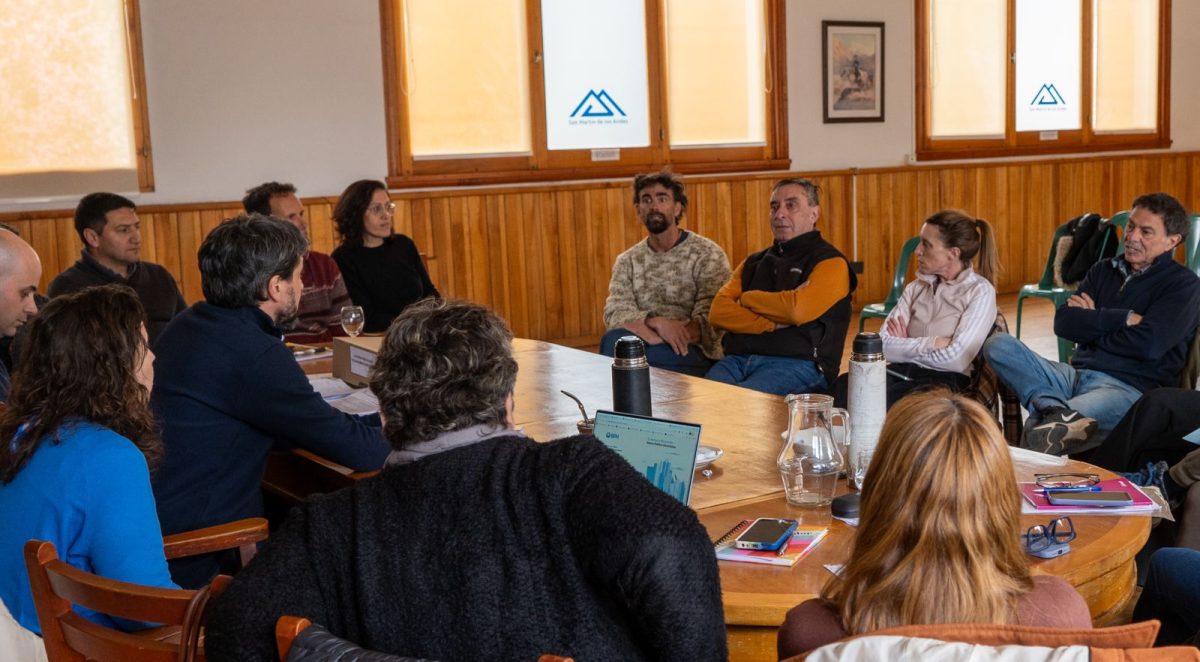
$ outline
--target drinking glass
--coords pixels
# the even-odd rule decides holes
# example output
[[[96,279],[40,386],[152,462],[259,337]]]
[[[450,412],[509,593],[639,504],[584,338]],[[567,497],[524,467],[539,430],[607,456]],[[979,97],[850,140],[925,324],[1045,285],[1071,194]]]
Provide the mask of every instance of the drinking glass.
[[[867,471],[873,455],[873,449],[861,449],[854,453],[851,458],[851,481],[854,488],[860,492],[862,491]]]
[[[344,306],[340,312],[340,321],[343,331],[352,338],[357,336],[361,332],[365,322],[365,317],[364,312],[361,306]]]

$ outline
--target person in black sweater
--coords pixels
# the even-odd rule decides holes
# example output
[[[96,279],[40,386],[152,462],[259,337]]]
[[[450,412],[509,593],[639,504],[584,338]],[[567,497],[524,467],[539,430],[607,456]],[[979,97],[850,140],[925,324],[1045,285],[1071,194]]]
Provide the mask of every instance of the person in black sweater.
[[[274,626],[281,614],[306,617],[359,646],[379,652],[440,660],[533,660],[547,652],[582,660],[725,660],[727,653],[718,572],[712,545],[693,511],[651,485],[622,458],[589,434],[538,444],[512,427],[513,391],[518,367],[511,353],[511,333],[496,314],[476,304],[428,300],[410,306],[389,328],[372,373],[371,389],[379,399],[386,437],[394,448],[382,473],[344,490],[310,499],[298,508],[212,606],[205,632],[209,660],[275,660]]]
[[[396,316],[413,302],[430,297],[440,297],[428,274],[423,261],[412,239],[403,234],[393,233],[392,222],[395,206],[389,199],[384,182],[372,180],[359,180],[347,187],[336,204],[333,213],[334,221],[342,242],[331,254],[343,275],[351,299],[365,311],[364,331],[369,333],[385,331]]]
[[[79,259],[50,282],[47,292],[50,298],[79,291],[90,286],[110,284],[126,285],[135,291],[146,313],[146,327],[152,347],[170,321],[187,307],[173,275],[160,265],[140,260],[141,237],[139,220],[134,202],[114,193],[99,192],[83,196],[76,208],[74,218],[75,228],[84,246]]]

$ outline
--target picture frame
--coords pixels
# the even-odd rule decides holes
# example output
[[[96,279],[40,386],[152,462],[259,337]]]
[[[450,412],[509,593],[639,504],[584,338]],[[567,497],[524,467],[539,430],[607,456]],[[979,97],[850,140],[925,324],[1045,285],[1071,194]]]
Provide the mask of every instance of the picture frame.
[[[884,56],[884,22],[822,21],[823,123],[883,122],[885,118],[884,105],[885,61]]]

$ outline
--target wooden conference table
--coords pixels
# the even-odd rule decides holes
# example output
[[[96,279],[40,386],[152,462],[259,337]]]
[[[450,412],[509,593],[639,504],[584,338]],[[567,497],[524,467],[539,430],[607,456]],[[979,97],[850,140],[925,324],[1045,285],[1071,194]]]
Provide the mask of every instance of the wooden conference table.
[[[652,396],[654,416],[703,424],[701,443],[724,450],[708,477],[697,474],[691,502],[711,537],[715,539],[744,519],[759,517],[787,517],[830,526],[830,535],[792,569],[721,561],[720,570],[731,660],[776,660],[775,633],[789,608],[816,595],[831,575],[823,565],[845,563],[854,529],[830,517],[829,509],[803,509],[786,504],[775,462],[788,421],[783,398],[652,368]],[[516,423],[532,438],[544,441],[575,434],[578,408],[559,389],[574,393],[592,410],[611,407],[610,358],[526,338],[514,340],[514,354],[520,367],[516,387]],[[1134,557],[1149,535],[1150,517],[1074,516],[1078,536],[1069,554],[1050,560],[1032,560],[1035,572],[1059,576],[1075,586],[1087,602],[1096,625],[1111,624],[1122,612],[1131,598],[1136,580]],[[305,451],[273,454],[263,487],[286,498],[295,499],[349,485],[362,476]],[[308,373],[330,371],[329,359],[303,364]],[[1076,461],[1055,470],[1105,472]],[[1023,527],[1050,520],[1044,516],[1026,516]]]

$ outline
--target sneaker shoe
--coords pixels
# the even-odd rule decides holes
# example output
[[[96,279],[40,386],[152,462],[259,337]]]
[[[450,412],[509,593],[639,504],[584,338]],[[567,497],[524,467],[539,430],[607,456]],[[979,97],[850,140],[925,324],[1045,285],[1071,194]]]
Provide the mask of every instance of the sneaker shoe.
[[[1058,407],[1042,412],[1041,421],[1025,431],[1023,445],[1028,449],[1052,455],[1066,455],[1074,451],[1084,444],[1097,427],[1096,421],[1068,408]]]
[[[1120,472],[1119,474],[1135,485],[1143,487],[1149,486],[1157,488],[1168,503],[1169,508],[1175,512],[1181,503],[1181,498],[1175,494],[1175,490],[1169,490],[1167,485],[1169,465],[1166,461],[1150,462],[1138,472]],[[1176,485],[1172,480],[1172,486]]]

